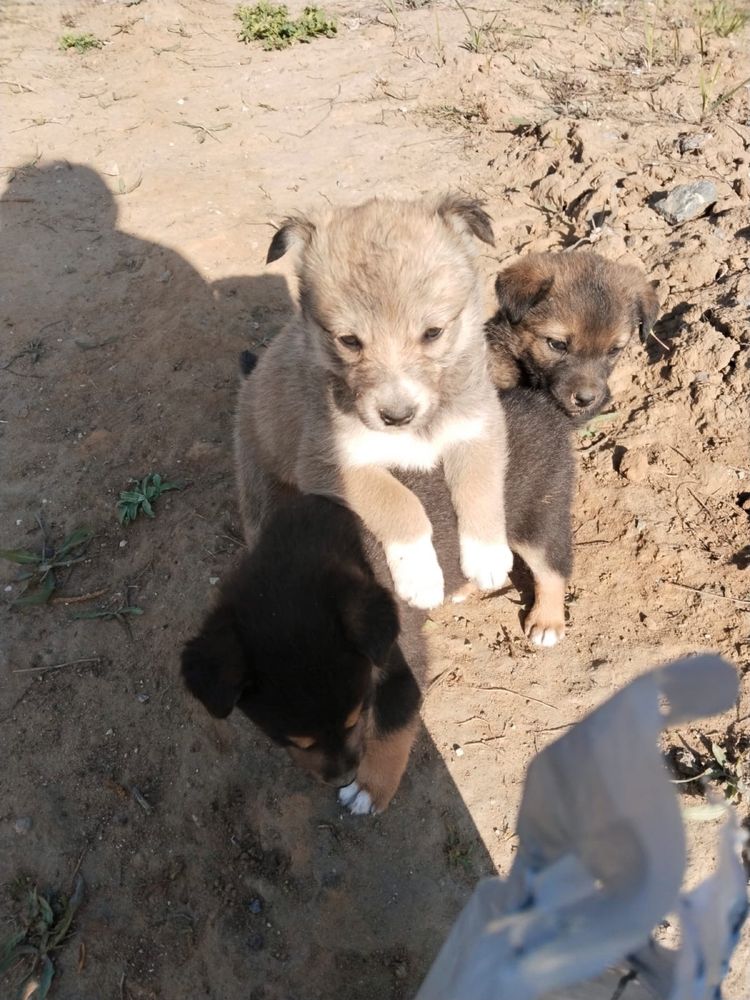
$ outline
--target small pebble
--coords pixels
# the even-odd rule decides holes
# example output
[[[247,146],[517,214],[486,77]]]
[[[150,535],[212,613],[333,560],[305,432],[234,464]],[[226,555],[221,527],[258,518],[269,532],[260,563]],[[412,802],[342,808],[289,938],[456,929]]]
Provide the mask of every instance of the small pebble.
[[[32,819],[29,817],[22,817],[15,820],[14,825],[15,834],[22,835],[29,833],[32,827]]]
[[[151,697],[147,694],[142,692],[137,694],[137,700],[142,704],[148,703]]]
[[[214,577],[209,577],[209,582],[211,586],[216,585],[219,581],[220,577],[212,576]]]
[[[710,137],[707,133],[697,133],[690,135],[684,135],[680,136],[678,145],[680,153],[684,153],[699,150]]]
[[[694,219],[702,215],[717,201],[718,193],[713,181],[703,180],[687,184],[678,185],[666,196],[653,204],[655,211],[664,217],[670,224],[675,225]]]
[[[456,757],[462,757],[464,756],[464,752],[463,748],[458,745],[454,745],[453,749]]]
[[[251,899],[248,905],[248,908],[252,914],[257,915],[261,913],[263,909],[263,903],[261,899],[256,897],[256,898]]]
[[[119,543],[119,547],[122,548],[126,547],[127,543],[127,541],[123,539]]]

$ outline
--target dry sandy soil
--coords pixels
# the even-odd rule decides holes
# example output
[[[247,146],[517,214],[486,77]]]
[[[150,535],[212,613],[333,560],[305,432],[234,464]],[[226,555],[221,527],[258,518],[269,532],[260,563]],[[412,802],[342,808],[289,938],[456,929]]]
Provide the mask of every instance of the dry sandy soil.
[[[411,997],[479,875],[507,871],[514,851],[514,820],[526,764],[536,751],[643,669],[684,652],[717,649],[745,671],[748,665],[749,539],[750,102],[746,85],[749,28],[720,38],[689,2],[500,3],[495,7],[331,2],[339,35],[274,53],[237,41],[232,0],[136,0],[117,2],[6,1],[1,10],[2,147],[0,349],[1,546],[40,546],[39,512],[55,540],[83,524],[96,531],[85,560],[60,579],[59,595],[99,597],[27,610],[13,609],[15,567],[2,562],[0,844],[0,937],[8,934],[26,882],[67,892],[78,867],[88,886],[75,937],[57,954],[53,995],[63,1000],[402,998]],[[449,186],[484,196],[495,219],[497,248],[481,257],[489,294],[497,266],[523,251],[566,248],[583,239],[614,259],[638,260],[659,284],[664,314],[645,350],[633,342],[614,379],[614,413],[578,436],[580,472],[575,518],[577,564],[569,595],[569,636],[556,650],[536,652],[522,639],[517,592],[437,612],[427,626],[436,683],[423,705],[424,728],[403,786],[389,811],[375,820],[342,816],[329,790],[314,785],[240,718],[216,725],[180,689],[177,657],[239,551],[229,440],[239,351],[271,338],[293,306],[286,262],[264,268],[271,221],[292,209],[386,193],[413,194]],[[725,786],[746,776],[748,691],[745,683],[735,714],[667,736],[675,764],[688,777],[712,763],[703,736],[727,752]],[[113,507],[128,479],[155,470],[190,483],[159,501],[156,519],[120,529]],[[673,228],[652,209],[651,199],[675,183],[713,179],[719,196],[711,214]],[[57,47],[65,31],[92,32],[106,45],[83,55]],[[73,619],[73,614],[128,603],[144,610],[127,621]],[[742,945],[726,989],[730,1000],[747,996],[747,948]],[[704,826],[694,831],[693,878],[709,869],[713,856]]]

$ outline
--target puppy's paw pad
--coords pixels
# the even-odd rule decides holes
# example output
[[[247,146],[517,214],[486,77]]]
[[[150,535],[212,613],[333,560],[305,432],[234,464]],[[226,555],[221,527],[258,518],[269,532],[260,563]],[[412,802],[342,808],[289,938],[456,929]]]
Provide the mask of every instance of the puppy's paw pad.
[[[443,575],[433,545],[428,535],[414,542],[390,544],[386,549],[386,556],[396,592],[401,599],[413,606],[424,609],[433,608],[441,604],[444,598],[444,584]]]
[[[539,622],[527,622],[524,629],[525,633],[531,642],[535,645],[541,647],[549,648],[554,646],[563,639],[565,632],[564,625],[560,624],[546,624]]]
[[[375,808],[370,795],[366,790],[361,788],[356,780],[338,790],[338,799],[341,805],[347,808],[349,812],[355,815],[370,815],[375,813]]]
[[[496,590],[504,586],[513,564],[513,554],[506,543],[491,543],[464,536],[461,540],[461,567],[464,574],[468,579],[474,581],[481,590],[486,591]]]

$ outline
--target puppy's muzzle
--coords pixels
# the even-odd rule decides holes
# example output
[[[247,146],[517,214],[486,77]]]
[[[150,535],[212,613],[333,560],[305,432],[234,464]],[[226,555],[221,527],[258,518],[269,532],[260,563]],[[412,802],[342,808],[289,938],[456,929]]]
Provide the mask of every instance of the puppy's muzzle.
[[[423,404],[419,387],[413,383],[411,379],[400,377],[384,380],[373,396],[372,403],[379,420],[385,427],[398,428],[407,426],[418,419]]]
[[[398,427],[405,426],[411,423],[416,414],[416,408],[408,404],[404,404],[400,406],[391,406],[379,409],[379,416],[384,425],[388,427]]]
[[[584,410],[590,407],[598,400],[600,393],[596,388],[589,386],[583,386],[576,389],[571,396],[571,405],[574,410]]]

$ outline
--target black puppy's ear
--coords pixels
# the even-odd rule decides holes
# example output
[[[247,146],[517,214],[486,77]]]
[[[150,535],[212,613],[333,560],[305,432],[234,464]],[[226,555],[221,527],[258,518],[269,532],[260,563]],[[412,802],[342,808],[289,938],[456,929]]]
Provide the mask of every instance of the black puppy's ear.
[[[530,310],[547,298],[554,283],[554,276],[547,273],[537,263],[522,260],[498,273],[495,283],[495,290],[499,305],[501,317],[512,325],[517,325]]]
[[[246,694],[252,680],[250,666],[241,645],[232,614],[228,608],[221,606],[210,614],[199,634],[185,645],[182,654],[182,675],[185,685],[192,695],[202,702],[211,715],[217,718],[226,718],[235,706],[241,695]]]
[[[442,199],[438,204],[437,212],[444,221],[458,221],[476,237],[485,243],[494,246],[495,243],[491,217],[484,209],[482,201],[458,195],[452,194]]]
[[[345,632],[358,649],[374,664],[382,664],[396,641],[400,630],[398,612],[394,599],[388,591],[374,581],[347,580],[341,596],[341,618]]]
[[[267,255],[266,263],[274,262],[283,256],[295,244],[308,244],[315,231],[313,223],[303,216],[294,216],[284,219],[278,228],[271,242]]]
[[[638,322],[640,341],[645,343],[658,317],[660,308],[656,282],[644,282],[642,290],[636,299],[636,310]]]

